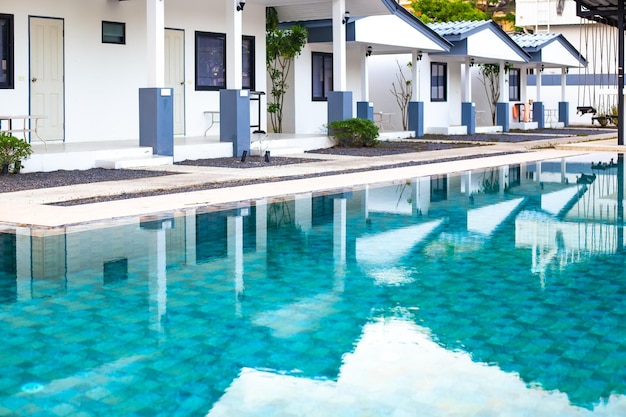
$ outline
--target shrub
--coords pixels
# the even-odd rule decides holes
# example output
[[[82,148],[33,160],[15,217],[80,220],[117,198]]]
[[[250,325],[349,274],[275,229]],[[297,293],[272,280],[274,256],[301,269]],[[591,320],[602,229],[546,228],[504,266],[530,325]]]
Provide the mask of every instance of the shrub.
[[[354,118],[350,119],[333,121],[328,125],[329,133],[336,141],[336,145],[340,145],[344,147],[375,147],[378,143],[379,129],[374,122],[368,119]]]
[[[4,132],[0,132],[0,167],[7,167],[18,172],[21,167],[21,161],[27,159],[32,153],[31,145],[27,142],[23,140]]]

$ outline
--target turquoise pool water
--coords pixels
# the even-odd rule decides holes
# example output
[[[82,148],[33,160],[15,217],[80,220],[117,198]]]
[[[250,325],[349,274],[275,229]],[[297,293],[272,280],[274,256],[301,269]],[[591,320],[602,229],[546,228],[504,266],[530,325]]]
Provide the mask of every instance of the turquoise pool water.
[[[551,161],[424,178],[333,193],[296,196],[166,216],[55,230],[5,227],[0,235],[0,370],[0,416],[626,416],[626,263],[621,209],[617,197],[623,173],[618,155],[593,155],[593,161],[582,159]]]

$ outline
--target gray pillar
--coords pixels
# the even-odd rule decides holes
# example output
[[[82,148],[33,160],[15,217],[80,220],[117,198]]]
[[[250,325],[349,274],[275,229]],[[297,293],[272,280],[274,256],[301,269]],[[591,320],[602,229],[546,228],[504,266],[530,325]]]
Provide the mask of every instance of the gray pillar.
[[[533,121],[539,122],[538,123],[538,128],[541,129],[545,128],[545,123],[544,106],[542,102],[538,102],[537,101],[533,102]]]
[[[415,137],[420,137],[424,136],[424,102],[414,102],[412,101],[408,103],[408,131],[415,131]]]
[[[565,127],[569,126],[569,102],[559,102],[558,105],[558,120],[559,122],[563,122]]]
[[[338,120],[346,120],[352,118],[352,92],[348,91],[332,91],[328,93],[328,123]]]
[[[496,105],[496,125],[502,126],[503,132],[507,132],[510,130],[509,111],[509,103],[505,102],[498,102]]]
[[[462,125],[467,126],[467,134],[476,134],[476,122],[475,107],[474,103],[470,102],[462,102]]]
[[[171,88],[139,88],[139,95],[140,146],[151,146],[154,154],[165,156],[173,156],[174,141],[173,124],[173,96]]]
[[[365,119],[373,121],[373,104],[372,102],[368,102],[360,101],[361,102],[357,102],[357,117],[363,119]]]
[[[226,89],[228,90],[220,90],[220,142],[232,142],[234,156],[238,157],[242,156],[243,151],[250,152],[251,133],[250,132],[250,99],[248,90]]]

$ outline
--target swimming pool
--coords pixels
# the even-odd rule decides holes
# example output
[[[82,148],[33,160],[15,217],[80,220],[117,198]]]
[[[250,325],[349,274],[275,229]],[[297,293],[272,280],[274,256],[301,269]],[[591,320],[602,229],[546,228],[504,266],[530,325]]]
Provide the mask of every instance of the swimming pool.
[[[0,348],[0,415],[41,416],[361,416],[557,416],[626,415],[626,296],[623,215],[623,159],[607,154],[584,158],[538,162],[418,178],[328,193],[308,194],[186,211],[184,215],[151,217],[61,229],[6,228],[0,237],[0,330],[4,340]]]

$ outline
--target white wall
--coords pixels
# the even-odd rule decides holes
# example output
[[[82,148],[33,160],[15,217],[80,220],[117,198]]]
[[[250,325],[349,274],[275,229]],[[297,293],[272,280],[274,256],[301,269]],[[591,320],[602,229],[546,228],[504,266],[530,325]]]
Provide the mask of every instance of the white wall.
[[[14,15],[15,41],[15,89],[0,91],[0,114],[29,114],[29,49],[28,16],[48,17],[63,19],[65,31],[65,116],[66,142],[101,141],[137,139],[139,135],[138,106],[138,90],[147,86],[146,20],[145,1],[67,0],[52,1],[47,0],[1,0],[0,12]],[[186,120],[186,136],[201,136],[208,125],[202,111],[219,109],[219,92],[195,91],[195,31],[226,33],[225,3],[217,1],[188,0],[184,2],[167,2],[165,13],[165,27],[185,30]],[[265,23],[263,18],[265,11],[262,5],[248,4],[243,13],[243,34],[256,37],[256,90],[266,91],[265,68]],[[102,44],[101,39],[101,23],[106,20],[126,23],[126,45]],[[257,106],[253,105],[251,120],[256,121]]]
[[[461,102],[462,96],[461,65],[457,62],[448,62],[447,101],[443,102],[430,102],[430,62],[446,62],[443,56],[431,56],[424,54],[421,61],[417,62],[418,68],[419,85],[417,97],[413,97],[412,101],[424,101],[424,127],[427,134],[429,128],[461,125]],[[400,55],[374,55],[370,57],[369,75],[370,79],[370,99],[374,104],[374,112],[379,111],[393,113],[391,121],[399,130],[402,126],[400,108],[392,92],[392,83],[398,84],[397,77],[399,63],[407,79],[412,80],[411,69],[405,66],[412,58],[410,54],[402,54]]]
[[[283,133],[312,134],[326,134],[328,119],[327,113],[328,105],[326,101],[312,101],[312,52],[333,53],[331,44],[315,44],[306,44],[300,56],[295,59],[289,81],[289,88],[284,105]],[[356,118],[356,102],[361,100],[361,66],[362,52],[360,48],[347,48],[347,91],[351,91],[353,98],[352,115]],[[270,83],[268,79],[268,88]]]
[[[307,44],[298,58],[294,61],[294,81],[290,93],[293,99],[294,106],[293,111],[293,116],[288,129],[282,130],[285,132],[291,132],[301,134],[326,133],[325,125],[327,124],[327,102],[323,101],[312,101],[312,52],[323,52],[332,53],[332,45]]]
[[[565,0],[563,11],[561,17],[557,13],[557,0],[516,0],[516,26],[528,27],[535,29],[536,26],[543,27],[567,24],[579,24],[579,18],[576,14],[576,4],[574,0]]]

